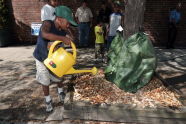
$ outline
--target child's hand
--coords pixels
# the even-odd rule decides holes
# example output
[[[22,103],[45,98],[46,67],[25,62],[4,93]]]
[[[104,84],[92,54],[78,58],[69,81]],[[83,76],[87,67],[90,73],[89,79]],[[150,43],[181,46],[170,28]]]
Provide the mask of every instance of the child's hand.
[[[71,39],[67,37],[64,37],[63,40],[64,44],[69,45],[70,45],[71,41]]]
[[[66,37],[70,39],[72,41],[74,41],[74,37],[69,35],[66,35]]]
[[[50,50],[50,48],[54,42],[48,42],[48,46],[47,44],[48,50]],[[59,47],[59,45],[56,46],[56,48],[55,46],[53,51],[56,51]]]
[[[100,35],[102,35],[104,33],[102,32],[96,32]]]
[[[51,46],[53,43],[54,42],[48,42],[47,49],[48,47],[48,51],[49,50]]]

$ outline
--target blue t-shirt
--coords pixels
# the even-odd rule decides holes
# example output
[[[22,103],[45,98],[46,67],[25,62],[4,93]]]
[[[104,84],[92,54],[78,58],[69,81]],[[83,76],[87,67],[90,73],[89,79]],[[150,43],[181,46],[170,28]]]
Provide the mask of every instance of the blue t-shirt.
[[[41,31],[40,29],[39,35],[37,41],[37,42],[33,55],[36,59],[42,62],[47,58],[48,54],[48,52],[49,52],[47,47],[49,42],[50,42],[52,41],[43,38],[42,35]],[[49,32],[54,34],[62,36],[66,36],[66,32],[63,30],[61,30],[61,31],[56,28],[54,22],[52,21],[48,21],[51,23],[51,27]]]
[[[171,20],[175,20],[176,24],[177,23],[180,21],[181,16],[180,11],[179,13],[176,9],[174,10],[173,10],[170,12],[169,19],[171,23]]]

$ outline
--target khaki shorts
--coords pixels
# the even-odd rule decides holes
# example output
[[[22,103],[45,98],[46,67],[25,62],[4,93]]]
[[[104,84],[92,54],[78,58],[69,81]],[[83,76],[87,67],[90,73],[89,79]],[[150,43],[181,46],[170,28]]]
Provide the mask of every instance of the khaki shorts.
[[[48,86],[51,84],[51,80],[53,82],[59,82],[64,81],[60,78],[58,78],[52,75],[49,71],[44,64],[36,59],[35,58],[36,64],[36,71],[37,69],[36,75],[36,79],[39,83],[43,85]]]

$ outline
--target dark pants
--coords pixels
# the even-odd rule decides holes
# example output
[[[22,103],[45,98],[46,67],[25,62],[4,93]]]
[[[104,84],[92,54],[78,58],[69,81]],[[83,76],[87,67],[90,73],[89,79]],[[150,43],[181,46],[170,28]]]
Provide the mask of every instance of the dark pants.
[[[108,36],[107,39],[107,51],[109,51],[109,49],[113,39],[114,39],[115,36]]]
[[[79,38],[80,42],[79,45],[82,46],[88,46],[89,44],[89,37],[90,27],[90,23],[80,23],[79,26]]]
[[[174,48],[174,43],[176,39],[177,33],[177,28],[175,24],[173,23],[169,23],[168,32],[168,37],[167,48]]]

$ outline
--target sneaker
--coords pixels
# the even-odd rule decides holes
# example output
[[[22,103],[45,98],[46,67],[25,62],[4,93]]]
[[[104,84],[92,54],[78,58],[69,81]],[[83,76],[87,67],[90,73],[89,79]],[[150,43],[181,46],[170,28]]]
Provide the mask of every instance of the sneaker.
[[[62,91],[59,95],[60,102],[63,103],[64,103],[65,98],[66,94],[63,92]]]
[[[52,100],[48,102],[46,102],[46,112],[50,112],[53,111]]]

